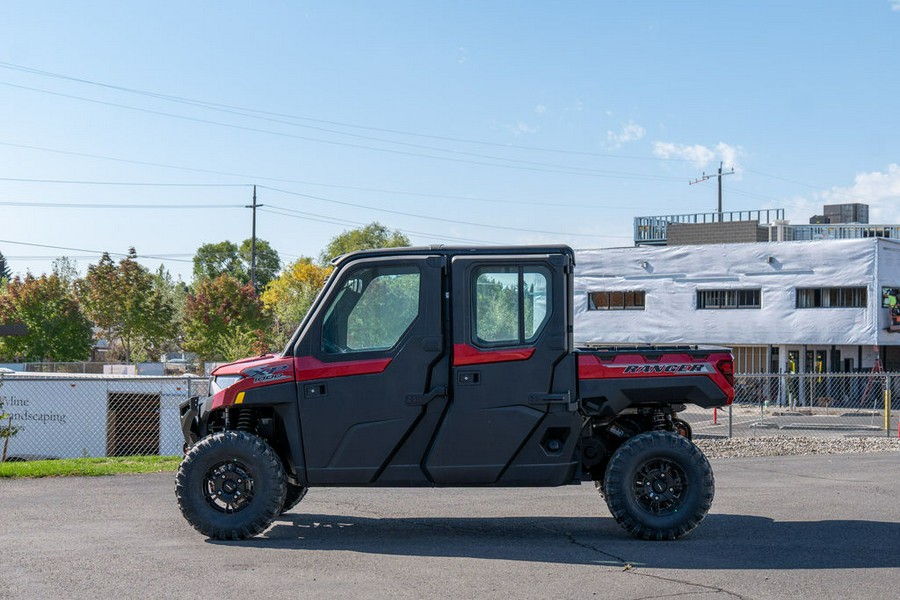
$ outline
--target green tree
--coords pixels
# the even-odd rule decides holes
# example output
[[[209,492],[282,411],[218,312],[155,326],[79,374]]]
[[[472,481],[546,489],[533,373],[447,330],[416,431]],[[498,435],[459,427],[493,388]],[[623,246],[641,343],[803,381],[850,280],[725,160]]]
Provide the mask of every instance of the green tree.
[[[52,273],[57,275],[68,289],[73,290],[79,275],[78,272],[77,262],[68,257],[62,256],[54,260],[52,264]]]
[[[120,345],[124,354],[124,358],[128,363],[136,358],[147,359],[157,357],[176,333],[175,307],[162,283],[151,274],[148,269],[137,262],[135,249],[131,248],[128,255],[116,265],[106,252],[97,265],[90,265],[84,279],[76,282],[79,297],[86,313],[103,332],[112,347]]]
[[[247,276],[244,271],[239,254],[237,245],[227,240],[222,242],[204,244],[198,249],[193,259],[193,276],[195,282],[205,279],[214,279],[226,273],[243,282]]]
[[[331,271],[331,266],[322,267],[313,263],[312,259],[303,257],[287,266],[281,274],[270,282],[261,296],[264,307],[274,318],[273,341],[277,346],[283,346],[294,332],[308,311]]]
[[[265,289],[266,285],[276,277],[281,267],[281,262],[278,252],[274,250],[268,242],[261,239],[256,239],[256,282],[257,290]],[[250,281],[252,249],[252,240],[248,239],[243,241],[239,249],[239,253],[246,276],[246,281]]]
[[[11,271],[10,271],[7,260],[0,251],[0,284],[4,281],[9,281],[12,277]]]
[[[333,238],[319,256],[321,264],[328,264],[334,259],[344,254],[355,251],[370,249],[399,247],[411,245],[409,239],[398,230],[392,231],[380,223],[374,222],[364,227],[346,231]]]
[[[56,274],[46,275],[36,278],[29,274],[24,280],[17,277],[11,280],[5,289],[0,290],[0,324],[22,323],[28,327],[28,334],[24,336],[0,337],[0,356],[30,361],[74,361],[88,359],[92,343],[92,330],[90,321],[83,313],[73,294]]]
[[[195,282],[205,279],[214,279],[223,274],[228,274],[242,283],[249,283],[251,276],[251,254],[252,239],[243,240],[240,247],[227,240],[222,242],[205,244],[199,248],[193,259],[193,274]],[[278,254],[266,240],[256,239],[256,275],[257,289],[263,289],[276,275],[280,268],[280,258]]]
[[[184,349],[197,353],[200,359],[205,361],[225,358],[225,352],[222,346],[224,340],[231,340],[229,350],[240,347],[243,342],[241,336],[248,333],[256,336],[253,353],[266,351],[265,334],[271,323],[264,311],[261,302],[250,285],[244,284],[229,274],[223,274],[213,279],[203,279],[196,283],[193,292],[187,295],[182,325],[184,332]]]

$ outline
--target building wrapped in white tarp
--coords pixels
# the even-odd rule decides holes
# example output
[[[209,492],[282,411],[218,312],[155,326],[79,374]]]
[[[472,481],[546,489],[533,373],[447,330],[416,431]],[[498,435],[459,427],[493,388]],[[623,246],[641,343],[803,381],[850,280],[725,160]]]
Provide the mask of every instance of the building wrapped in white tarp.
[[[575,290],[575,338],[578,343],[609,344],[716,344],[735,347],[738,372],[791,371],[855,371],[876,368],[876,362],[900,363],[900,331],[892,331],[892,318],[885,294],[900,287],[900,242],[879,238],[860,239],[624,248],[576,251]]]

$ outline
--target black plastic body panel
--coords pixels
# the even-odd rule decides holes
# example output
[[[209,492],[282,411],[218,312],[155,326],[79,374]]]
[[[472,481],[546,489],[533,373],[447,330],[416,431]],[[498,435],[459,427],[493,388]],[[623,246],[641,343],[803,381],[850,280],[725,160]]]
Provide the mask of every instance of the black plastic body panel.
[[[585,409],[591,416],[602,417],[612,417],[632,406],[659,404],[674,404],[689,403],[705,408],[710,408],[725,405],[727,399],[724,393],[709,377],[697,375],[667,378],[632,378],[585,380],[580,382],[579,394]]]

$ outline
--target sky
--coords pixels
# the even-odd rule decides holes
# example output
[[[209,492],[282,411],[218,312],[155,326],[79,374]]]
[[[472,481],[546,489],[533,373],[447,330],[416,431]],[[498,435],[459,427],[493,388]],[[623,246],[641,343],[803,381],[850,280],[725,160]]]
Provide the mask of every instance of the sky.
[[[108,251],[117,260],[133,246],[148,269],[164,266],[174,277],[191,281],[191,258],[201,244],[250,238],[253,186],[257,185],[257,237],[269,241],[285,262],[317,256],[334,235],[375,221],[405,233],[414,245],[566,243],[578,249],[632,246],[634,216],[714,212],[718,203],[716,179],[689,184],[723,167],[723,210],[734,211],[781,208],[792,224],[806,223],[828,203],[869,203],[871,223],[900,224],[900,0],[812,1],[437,1],[49,1],[1,0],[0,5],[0,248],[14,274],[49,272],[56,257],[69,256],[82,272]]]

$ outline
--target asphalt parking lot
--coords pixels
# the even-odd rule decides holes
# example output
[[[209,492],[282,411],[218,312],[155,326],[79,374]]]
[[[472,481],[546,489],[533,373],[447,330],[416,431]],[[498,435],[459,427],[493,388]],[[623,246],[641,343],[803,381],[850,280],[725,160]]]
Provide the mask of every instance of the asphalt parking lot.
[[[302,503],[259,538],[243,542],[217,542],[203,538],[186,524],[175,505],[172,474],[0,481],[0,598],[434,598],[592,598],[640,599],[676,596],[680,598],[898,598],[900,588],[900,452],[874,454],[713,460],[718,492],[710,515],[692,535],[675,542],[645,542],[631,539],[615,524],[598,494],[588,485],[549,489],[313,489]]]

